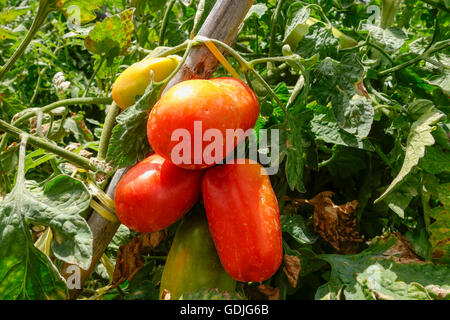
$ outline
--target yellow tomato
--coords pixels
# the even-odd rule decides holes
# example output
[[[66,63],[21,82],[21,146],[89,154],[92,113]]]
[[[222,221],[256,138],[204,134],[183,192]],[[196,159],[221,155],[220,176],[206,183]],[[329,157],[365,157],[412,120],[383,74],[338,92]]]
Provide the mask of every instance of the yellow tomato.
[[[146,88],[149,84],[151,79],[150,70],[153,70],[154,76],[154,81],[158,82],[163,80],[167,77],[174,71],[181,60],[181,57],[174,55],[171,56],[158,58],[148,58],[140,61],[132,65],[122,72],[113,84],[112,93],[113,101],[122,109],[124,109],[135,104],[135,96],[144,94]]]

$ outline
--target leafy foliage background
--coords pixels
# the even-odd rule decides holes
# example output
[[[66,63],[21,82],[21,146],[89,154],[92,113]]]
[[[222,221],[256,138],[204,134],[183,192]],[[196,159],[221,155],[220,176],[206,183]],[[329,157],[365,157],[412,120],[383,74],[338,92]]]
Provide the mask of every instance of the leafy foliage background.
[[[271,177],[282,214],[284,254],[300,259],[298,278],[293,287],[282,268],[264,284],[274,289],[279,299],[450,299],[450,136],[449,113],[450,70],[448,40],[450,36],[449,1],[428,1],[402,2],[391,26],[381,28],[369,5],[382,6],[394,1],[270,1],[255,1],[235,42],[234,48],[247,60],[271,57],[292,57],[291,61],[254,64],[256,69],[273,88],[276,98],[252,75],[247,79],[260,99],[261,113],[255,128],[280,128],[280,171]],[[30,111],[64,99],[84,97],[109,97],[113,81],[126,67],[163,47],[173,47],[188,39],[194,24],[198,1],[175,1],[162,40],[160,34],[167,0],[66,1],[57,2],[58,10],[51,12],[25,51],[0,83],[0,119],[11,123]],[[26,177],[22,185],[14,187],[18,171],[19,147],[15,139],[9,138],[0,156],[0,299],[64,298],[66,289],[59,272],[64,261],[86,266],[91,258],[92,235],[85,221],[91,196],[80,180],[88,181],[89,173],[78,172],[65,160],[39,148],[28,147],[23,170]],[[103,260],[84,287],[82,298],[105,299],[156,299],[162,268],[176,228],[176,224],[167,230],[168,236],[141,256],[143,265],[133,278],[111,287],[117,250],[137,234],[122,226],[109,246]],[[46,138],[83,156],[90,157],[97,153],[107,105],[98,103],[65,106],[40,115],[34,115],[17,125],[21,130]],[[149,150],[139,129],[147,110],[142,108],[156,97],[148,92],[130,110],[121,115],[107,156],[117,168],[131,165]],[[0,64],[4,65],[16,49],[30,27],[41,1],[0,0]],[[355,220],[349,232],[358,232],[358,239],[350,252],[331,244],[348,242],[347,233],[332,233],[335,226],[325,219],[316,221],[323,209],[333,207],[337,215],[352,214]],[[262,297],[257,284],[240,284],[237,293],[225,294],[209,290],[184,295],[197,298]],[[70,5],[79,5],[81,25],[73,25],[70,13]],[[352,39],[350,47],[328,26],[325,16],[333,27]],[[308,17],[323,21],[304,29]],[[215,1],[209,0],[205,2],[204,19]],[[325,191],[333,191],[332,198],[314,198]],[[358,207],[351,212],[345,205],[357,200]],[[229,75],[222,66],[214,76]],[[295,30],[304,30],[304,37],[292,35]],[[239,63],[230,58],[233,67],[239,71]],[[127,145],[129,141],[142,142],[139,146]]]

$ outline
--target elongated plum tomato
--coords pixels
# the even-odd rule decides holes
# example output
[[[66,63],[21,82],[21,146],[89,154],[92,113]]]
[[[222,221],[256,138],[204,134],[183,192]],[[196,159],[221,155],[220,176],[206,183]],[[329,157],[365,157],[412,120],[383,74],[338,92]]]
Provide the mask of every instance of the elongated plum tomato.
[[[130,66],[122,72],[113,84],[112,93],[113,100],[122,110],[134,104],[137,95],[143,95],[147,86],[150,84],[151,79],[150,70],[153,70],[154,81],[162,81],[172,73],[178,65],[181,60],[181,57],[174,55],[171,56],[158,58],[146,58]]]
[[[238,281],[249,282],[258,282],[270,278],[280,266],[282,258],[282,238],[279,209],[277,199],[271,185],[268,175],[263,174],[265,169],[256,162],[246,159],[244,164],[235,163],[219,166],[209,169],[205,174],[202,181],[202,193],[210,231],[223,267],[231,277]]]
[[[220,292],[226,291],[230,292],[234,291],[237,282],[229,276],[224,269],[221,264],[208,228],[208,223],[203,212],[196,211],[188,214],[183,220],[175,235],[163,270],[160,287],[160,297],[166,299],[163,295],[166,289],[170,294],[170,299],[178,300],[183,293],[190,292],[194,292],[203,289],[213,289],[217,288]]]
[[[187,170],[177,167],[157,154],[153,154],[130,169],[120,181],[116,188],[114,200],[117,213],[120,221],[131,229],[144,233],[153,232],[164,229],[178,220],[192,208],[199,199],[201,192],[200,186],[203,173],[202,171]]]
[[[147,136],[150,144],[156,152],[178,166],[189,169],[205,168],[221,162],[250,132],[245,131],[253,128],[259,113],[259,105],[256,95],[244,82],[233,78],[217,78],[208,80],[197,79],[181,82],[169,89],[154,106],[150,114],[147,125]],[[231,134],[227,140],[227,131]]]

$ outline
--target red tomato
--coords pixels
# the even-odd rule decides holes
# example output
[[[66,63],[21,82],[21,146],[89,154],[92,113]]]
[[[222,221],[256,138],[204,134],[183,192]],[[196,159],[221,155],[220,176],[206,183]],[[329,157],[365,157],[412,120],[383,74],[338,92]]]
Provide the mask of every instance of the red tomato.
[[[259,103],[255,94],[245,83],[234,78],[216,78],[208,80],[197,79],[181,82],[169,89],[154,106],[149,117],[147,127],[147,135],[150,144],[155,151],[166,159],[183,168],[192,169],[206,168],[222,161],[248,134],[247,130],[253,128],[259,113]],[[227,129],[237,130],[241,129],[241,135],[227,139]],[[220,135],[221,141],[215,136]]]
[[[164,229],[178,220],[191,209],[200,198],[201,188],[201,178],[204,171],[194,170],[185,170],[174,165],[157,154],[153,154],[130,169],[119,182],[116,188],[114,200],[117,214],[120,221],[131,229],[144,233],[153,232]]]
[[[282,238],[279,209],[277,199],[273,190],[268,176],[261,173],[266,169],[254,161],[246,160],[246,164],[227,164],[209,169],[204,176],[202,182],[202,194],[211,234],[215,243],[217,251],[224,269],[236,280],[246,282],[259,282],[270,278],[280,266],[282,259]]]

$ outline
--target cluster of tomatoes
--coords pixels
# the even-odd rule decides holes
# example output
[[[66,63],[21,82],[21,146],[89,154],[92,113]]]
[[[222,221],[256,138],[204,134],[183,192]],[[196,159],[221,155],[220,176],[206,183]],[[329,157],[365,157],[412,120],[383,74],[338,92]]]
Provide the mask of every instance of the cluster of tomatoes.
[[[190,80],[179,83],[165,92],[153,107],[148,119],[147,136],[152,149],[156,152],[134,166],[126,173],[117,186],[115,193],[116,210],[120,221],[131,229],[145,233],[158,231],[168,227],[183,217],[198,202],[203,199],[209,229],[222,265],[227,273],[235,280],[245,282],[259,282],[270,278],[280,266],[282,258],[282,239],[278,203],[269,178],[260,164],[249,159],[242,159],[233,163],[219,164],[243,139],[233,139],[233,143],[223,143],[223,155],[211,163],[210,159],[198,158],[198,154],[203,155],[210,142],[201,139],[207,131],[212,129],[226,137],[226,130],[249,130],[255,125],[259,112],[258,99],[250,88],[243,82],[234,78],[217,78],[208,80]],[[141,61],[132,78],[128,72],[128,88],[124,92],[133,95],[138,82],[142,90],[150,80],[139,80],[139,73],[145,78],[151,68],[155,75],[162,72],[158,68],[158,63],[176,65],[177,59],[171,62],[163,59],[152,64],[151,59],[144,65]],[[177,147],[180,141],[173,138],[176,130],[190,134],[190,148],[182,150],[182,155]],[[119,86],[113,87],[113,96],[118,103],[123,94],[114,96],[114,92]],[[181,156],[184,161],[173,161],[174,156]],[[200,123],[201,132],[196,132],[195,125]],[[181,265],[179,272],[184,272]]]

